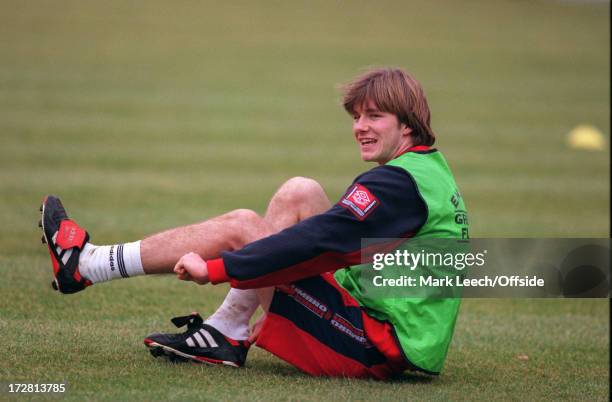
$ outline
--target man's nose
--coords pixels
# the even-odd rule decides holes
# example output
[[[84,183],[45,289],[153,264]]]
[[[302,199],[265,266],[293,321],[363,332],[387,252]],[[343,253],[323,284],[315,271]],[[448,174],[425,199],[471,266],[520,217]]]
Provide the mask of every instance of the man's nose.
[[[369,130],[368,129],[368,127],[366,119],[364,117],[360,117],[354,121],[354,130],[358,132],[365,131]]]

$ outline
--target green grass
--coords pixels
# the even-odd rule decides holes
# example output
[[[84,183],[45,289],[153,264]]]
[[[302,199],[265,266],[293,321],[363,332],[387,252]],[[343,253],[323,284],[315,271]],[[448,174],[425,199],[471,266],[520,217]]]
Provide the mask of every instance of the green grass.
[[[440,1],[428,2],[270,2],[265,4],[129,2],[0,2],[0,233],[0,333],[3,340],[0,381],[69,381],[68,399],[145,400],[186,399],[237,400],[560,399],[607,400],[609,375],[608,300],[465,300],[445,369],[440,377],[432,380],[408,374],[398,381],[386,382],[310,378],[261,351],[253,350],[246,369],[234,371],[211,367],[170,365],[151,359],[140,342],[148,332],[172,329],[167,318],[194,310],[209,314],[223,297],[226,287],[199,287],[166,278],[140,278],[100,285],[74,296],[60,297],[49,288],[50,270],[36,225],[39,200],[47,193],[59,194],[74,217],[91,232],[94,242],[106,243],[133,240],[155,231],[197,221],[233,208],[248,207],[263,212],[270,195],[283,180],[299,174],[320,180],[331,198],[338,198],[354,177],[369,167],[360,162],[350,132],[350,120],[340,108],[336,86],[369,65],[400,65],[412,72],[425,86],[439,143],[455,173],[470,212],[472,237],[609,237],[609,153],[570,150],[564,141],[569,130],[585,122],[599,127],[609,144],[609,4],[575,4],[557,1]]]
[[[47,260],[42,257],[25,257],[1,262],[8,270],[6,279],[0,286],[2,293],[0,327],[6,341],[0,375],[4,380],[69,381],[68,399],[122,399],[155,400],[178,399],[243,400],[307,400],[496,399],[500,400],[517,399],[543,400],[558,399],[604,400],[608,392],[608,304],[602,300],[500,300],[471,299],[464,302],[451,351],[444,374],[435,379],[407,374],[398,380],[383,383],[374,381],[311,378],[258,349],[252,351],[245,370],[193,365],[176,365],[150,358],[141,342],[144,335],[156,331],[174,329],[167,319],[173,314],[198,309],[203,314],[211,313],[226,288],[204,288],[167,278],[140,278],[100,285],[74,296],[59,297],[48,286]],[[529,361],[518,360],[518,355],[528,355]]]

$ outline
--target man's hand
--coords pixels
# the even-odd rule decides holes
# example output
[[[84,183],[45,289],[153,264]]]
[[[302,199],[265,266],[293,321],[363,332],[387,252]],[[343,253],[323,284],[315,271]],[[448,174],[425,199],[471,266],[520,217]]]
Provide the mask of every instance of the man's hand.
[[[196,253],[190,252],[181,257],[175,266],[174,271],[177,275],[178,280],[193,281],[201,285],[203,285],[209,282],[207,266],[206,262]]]
[[[266,318],[266,313],[264,313],[257,321],[253,326],[250,331],[250,334],[248,340],[250,344],[254,344],[257,340],[258,338],[264,322]]]

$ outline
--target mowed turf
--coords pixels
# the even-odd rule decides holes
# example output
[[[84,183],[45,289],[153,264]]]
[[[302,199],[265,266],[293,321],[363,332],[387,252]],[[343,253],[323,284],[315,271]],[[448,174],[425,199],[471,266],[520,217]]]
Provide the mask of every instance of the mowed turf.
[[[471,237],[609,237],[609,152],[571,151],[565,144],[567,131],[584,122],[600,128],[609,144],[609,3],[546,1],[337,2],[211,3],[113,2],[55,2],[0,2],[0,274],[1,381],[68,381],[67,399],[354,400],[475,399],[607,399],[609,373],[608,300],[465,300],[443,375],[433,379],[409,374],[393,382],[311,378],[255,348],[245,369],[169,364],[150,358],[141,341],[148,332],[173,329],[168,318],[195,310],[207,315],[220,303],[227,288],[180,283],[172,278],[138,278],[99,285],[77,295],[62,296],[50,290],[50,267],[36,227],[39,202],[46,193],[60,194],[71,215],[86,227],[96,243],[129,241],[166,228],[198,221],[234,208],[247,207],[263,213],[270,196],[282,181],[299,174],[320,180],[333,200],[338,198],[356,175],[372,166],[360,163],[350,130],[350,119],[340,107],[337,86],[369,65],[398,65],[411,71],[426,87],[438,142],[455,173],[470,212]]]

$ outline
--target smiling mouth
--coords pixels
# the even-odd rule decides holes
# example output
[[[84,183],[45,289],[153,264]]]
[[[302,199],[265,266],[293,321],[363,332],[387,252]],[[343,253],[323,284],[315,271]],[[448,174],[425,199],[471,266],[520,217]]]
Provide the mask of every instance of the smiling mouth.
[[[377,143],[377,140],[375,139],[363,139],[359,141],[362,146],[365,145],[369,145]]]

